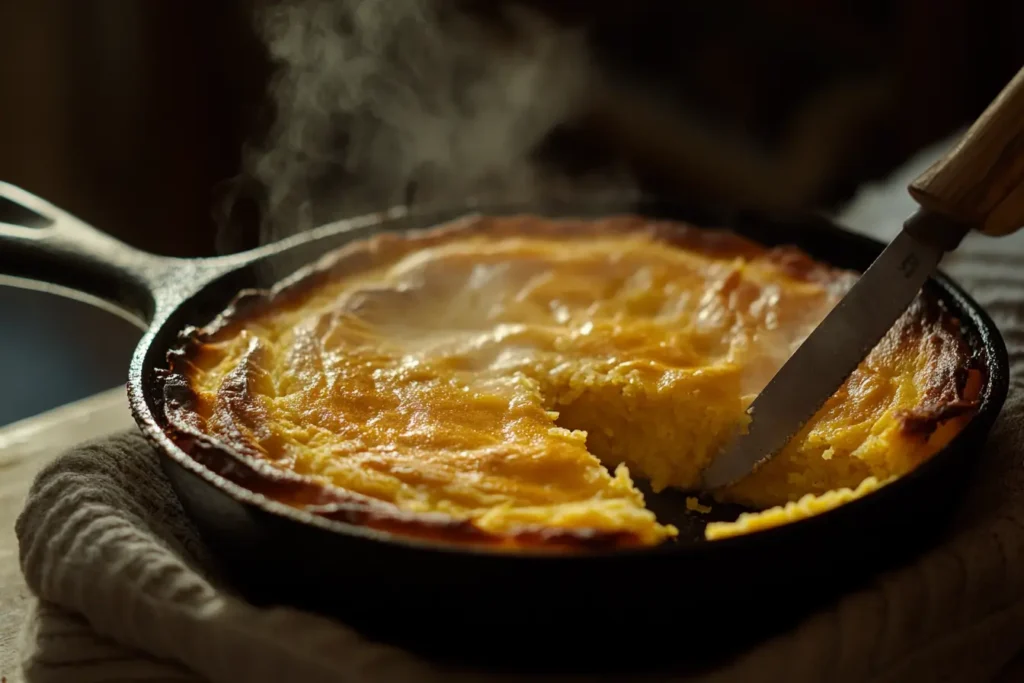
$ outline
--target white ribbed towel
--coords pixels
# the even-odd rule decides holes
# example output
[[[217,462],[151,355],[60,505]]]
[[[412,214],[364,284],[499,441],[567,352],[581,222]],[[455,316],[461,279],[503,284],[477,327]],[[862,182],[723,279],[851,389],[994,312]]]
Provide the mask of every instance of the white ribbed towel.
[[[37,601],[24,631],[23,659],[27,680],[40,683],[191,681],[264,683],[338,681],[417,683],[421,681],[514,680],[482,673],[437,668],[404,652],[368,642],[341,624],[295,610],[256,608],[215,587],[210,581],[208,557],[162,474],[155,454],[138,434],[127,434],[80,448],[59,458],[37,477],[17,526],[23,571]],[[913,565],[878,578],[871,587],[848,596],[779,637],[758,646],[723,669],[701,676],[704,683],[810,683],[938,681],[972,683],[993,680],[1024,647],[1024,334],[1024,249],[1011,256],[1000,243],[971,239],[948,268],[992,314],[1004,333],[1013,366],[1011,395],[981,459],[978,475],[946,541]],[[1023,680],[1020,667],[1002,677],[1006,683]]]

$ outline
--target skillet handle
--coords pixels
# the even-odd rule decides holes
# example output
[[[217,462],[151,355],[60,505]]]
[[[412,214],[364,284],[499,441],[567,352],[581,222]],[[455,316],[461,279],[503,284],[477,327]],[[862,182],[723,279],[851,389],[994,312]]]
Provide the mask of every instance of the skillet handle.
[[[1024,69],[1023,67],[969,129],[953,149],[910,184],[909,190],[914,199],[925,209],[992,236],[1007,235],[1024,227]]]
[[[96,229],[45,201],[15,186],[0,182],[0,274],[39,281],[98,298],[115,307],[145,330],[164,303],[162,294],[183,260],[158,256],[135,249]]]

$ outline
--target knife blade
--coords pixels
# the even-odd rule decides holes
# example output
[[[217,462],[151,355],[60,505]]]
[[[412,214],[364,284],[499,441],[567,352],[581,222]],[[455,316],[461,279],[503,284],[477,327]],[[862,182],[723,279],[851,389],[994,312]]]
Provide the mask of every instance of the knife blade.
[[[906,221],[903,228],[774,376],[749,407],[747,413],[751,419],[745,432],[738,431],[702,472],[703,488],[707,490],[723,487],[742,479],[780,451],[829,398],[836,392],[909,306],[930,276],[935,272],[944,254],[956,247],[969,230],[967,226],[922,209]]]

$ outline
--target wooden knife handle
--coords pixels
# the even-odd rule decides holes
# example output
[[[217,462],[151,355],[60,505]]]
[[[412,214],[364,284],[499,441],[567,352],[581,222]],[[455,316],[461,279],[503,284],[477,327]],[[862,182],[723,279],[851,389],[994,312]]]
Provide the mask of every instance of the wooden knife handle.
[[[1024,226],[1024,68],[1022,68],[970,128],[955,147],[910,184],[909,192],[923,208],[969,226],[981,232],[994,236],[1010,234]]]

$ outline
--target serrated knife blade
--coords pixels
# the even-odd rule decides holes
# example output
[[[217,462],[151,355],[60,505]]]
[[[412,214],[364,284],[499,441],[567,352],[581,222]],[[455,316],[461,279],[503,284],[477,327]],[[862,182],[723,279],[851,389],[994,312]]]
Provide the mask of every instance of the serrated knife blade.
[[[829,398],[835,393],[909,306],[927,280],[936,270],[944,254],[956,247],[968,231],[967,227],[921,209],[907,221],[903,228],[768,383],[746,411],[751,419],[745,432],[736,434],[704,470],[702,483],[705,490],[720,488],[742,479],[780,451]]]

